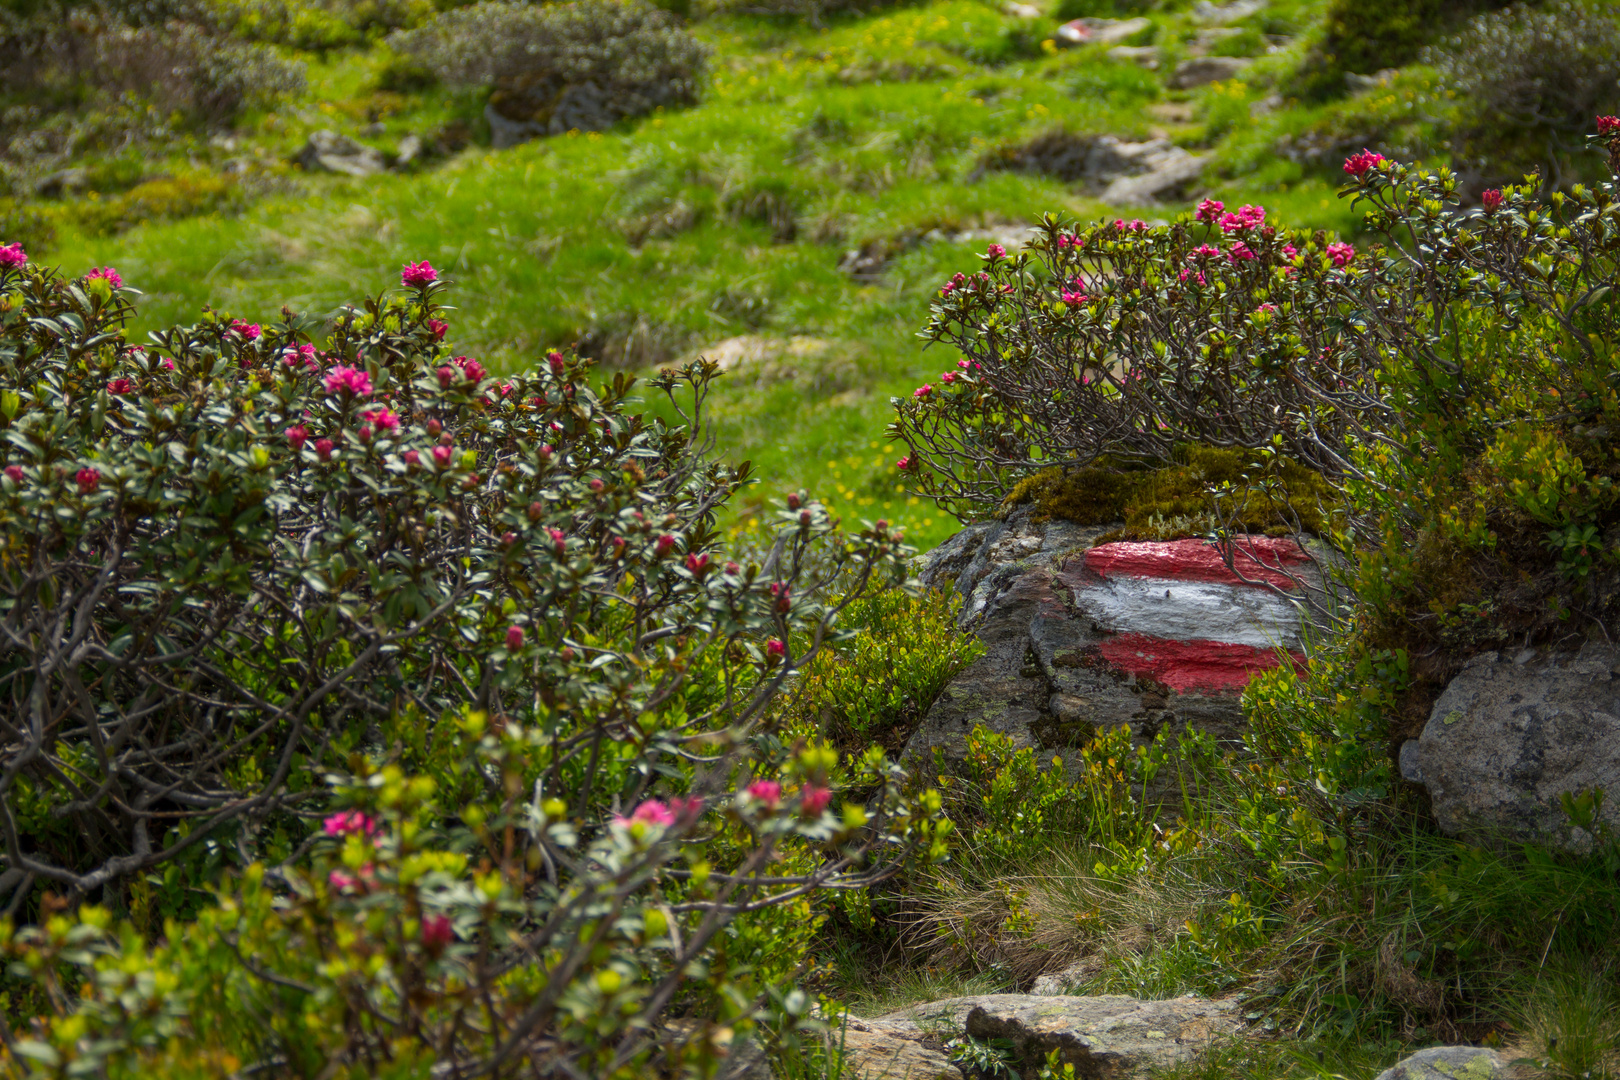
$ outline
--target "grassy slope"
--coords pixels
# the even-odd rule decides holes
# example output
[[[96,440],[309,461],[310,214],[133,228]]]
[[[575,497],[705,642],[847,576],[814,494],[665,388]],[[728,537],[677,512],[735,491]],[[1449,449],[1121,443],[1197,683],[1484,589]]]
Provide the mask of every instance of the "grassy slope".
[[[1166,95],[1160,77],[1090,50],[1058,55],[1035,47],[1051,22],[1019,23],[980,3],[953,0],[861,19],[820,31],[765,21],[719,20],[695,28],[716,49],[712,82],[702,105],[600,134],[555,138],[500,152],[473,147],[432,172],[357,180],[313,176],[238,217],[147,224],[113,239],[66,233],[56,257],[69,269],[111,263],[147,294],[138,331],[190,318],[206,303],[252,319],[270,319],[281,306],[320,311],[391,284],[402,260],[429,258],[457,284],[452,343],[501,370],[529,362],[540,348],[576,339],[593,328],[641,326],[682,348],[697,348],[738,334],[810,335],[833,343],[821,359],[743,369],[729,378],[716,399],[719,446],[760,466],[762,498],[802,485],[846,514],[902,520],[922,545],[942,539],[955,526],[930,508],[899,501],[883,431],[890,398],[953,362],[940,350],[924,352],[915,336],[940,279],[975,264],[983,243],[930,243],[901,254],[877,284],[861,284],[836,269],[841,253],[868,240],[905,233],[1028,221],[1049,210],[1091,219],[1114,211],[1047,178],[998,172],[967,181],[986,149],[1059,125],[1135,138],[1168,133],[1187,142],[1256,140],[1247,104],[1258,92],[1234,83],[1188,95],[1202,122],[1167,123],[1148,110]],[[380,57],[375,52],[312,62],[309,100],[249,124],[248,139],[287,155],[317,126],[355,132],[366,115],[385,115],[383,144],[477,105],[439,91],[401,97],[374,92]],[[1286,164],[1217,190],[1232,200],[1266,199],[1290,219],[1341,228],[1351,221],[1326,177],[1306,177]],[[801,225],[797,242],[774,244],[770,228],[727,211],[762,190],[792,203]],[[698,211],[696,228],[634,248],[623,225],[676,200]],[[1174,15],[1160,32],[1169,57],[1191,24]]]

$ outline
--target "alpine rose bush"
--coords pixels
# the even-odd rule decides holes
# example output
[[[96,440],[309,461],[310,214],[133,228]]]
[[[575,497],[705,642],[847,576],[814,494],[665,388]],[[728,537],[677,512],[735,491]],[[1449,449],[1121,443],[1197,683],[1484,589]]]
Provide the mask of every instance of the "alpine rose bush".
[[[651,380],[684,424],[636,412],[627,375],[592,389],[589,362],[555,353],[540,368],[497,378],[451,357],[442,281],[415,264],[411,288],[343,309],[331,323],[288,315],[250,335],[225,313],[130,344],[122,331],[139,295],[108,270],[73,280],[16,259],[0,269],[0,547],[0,731],[0,902],[0,945],[38,989],[35,1027],[0,1053],[51,1075],[427,1075],[640,1075],[709,1070],[796,965],[775,926],[808,926],[807,898],[818,889],[862,887],[945,850],[938,800],[876,754],[856,761],[778,729],[770,703],[796,668],[837,638],[837,612],[871,590],[905,585],[907,551],[885,524],[841,533],[814,500],[780,513],[770,559],[743,564],[720,557],[713,517],[749,472],[706,460],[696,433],[714,365],[700,361]],[[662,1025],[672,1007],[699,1024]],[[737,793],[776,791],[768,806]],[[861,792],[835,809],[834,791]]]

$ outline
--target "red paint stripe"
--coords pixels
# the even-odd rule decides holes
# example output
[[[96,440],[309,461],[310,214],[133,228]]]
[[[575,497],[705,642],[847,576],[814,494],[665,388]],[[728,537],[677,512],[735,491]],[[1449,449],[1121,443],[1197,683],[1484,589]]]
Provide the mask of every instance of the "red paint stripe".
[[[1277,650],[1210,641],[1175,641],[1127,633],[1113,636],[1098,645],[1102,658],[1114,667],[1138,676],[1151,678],[1179,692],[1197,691],[1240,692],[1256,673],[1277,667],[1280,663]],[[1297,667],[1304,668],[1304,656],[1296,652],[1291,654]]]
[[[1112,576],[1149,577],[1243,585],[1247,583],[1226,566],[1217,547],[1201,540],[1187,539],[1173,542],[1111,543],[1089,549],[1085,556],[1085,567],[1104,577]],[[1270,568],[1294,566],[1308,562],[1308,557],[1294,541],[1261,537],[1244,541],[1234,554],[1234,567],[1257,588],[1263,582],[1287,589],[1295,585],[1286,575]]]

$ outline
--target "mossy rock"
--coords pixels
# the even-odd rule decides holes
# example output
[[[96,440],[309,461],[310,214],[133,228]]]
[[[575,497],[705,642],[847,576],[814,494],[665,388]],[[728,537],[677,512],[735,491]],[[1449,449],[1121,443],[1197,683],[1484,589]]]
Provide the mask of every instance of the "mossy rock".
[[[1002,502],[1003,513],[1017,506],[1034,503],[1036,521],[1059,519],[1086,526],[1122,521],[1125,527],[1103,535],[1098,542],[1118,540],[1169,540],[1204,534],[1224,525],[1273,536],[1291,534],[1297,527],[1315,535],[1323,532],[1333,508],[1330,487],[1320,474],[1283,457],[1267,463],[1258,452],[1197,446],[1177,447],[1173,461],[1155,469],[1107,461],[1067,471],[1053,467],[1024,479]],[[1226,487],[1218,497],[1211,491]]]

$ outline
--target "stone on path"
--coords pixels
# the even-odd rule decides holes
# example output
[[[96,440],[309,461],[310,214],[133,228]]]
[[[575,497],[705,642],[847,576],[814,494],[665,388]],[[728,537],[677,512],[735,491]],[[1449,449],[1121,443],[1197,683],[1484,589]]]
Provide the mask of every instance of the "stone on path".
[[[1498,1053],[1486,1048],[1460,1046],[1432,1047],[1419,1051],[1379,1074],[1376,1080],[1505,1080],[1509,1075],[1506,1065]]]
[[[1201,56],[1185,60],[1178,65],[1168,81],[1172,89],[1189,89],[1232,78],[1240,74],[1249,64],[1248,59],[1220,56]]]
[[[1049,1051],[1058,1050],[1060,1063],[1074,1064],[1077,1077],[1087,1080],[1145,1080],[1154,1073],[1186,1061],[1219,1040],[1239,1034],[1242,1027],[1237,1002],[1185,997],[1161,1001],[1146,1001],[1115,995],[1087,997],[1000,994],[951,998],[899,1010],[882,1019],[914,1021],[925,1029],[944,1027],[979,1040],[1007,1039],[1022,1066],[1022,1075],[1033,1078]]]
[[[386,162],[381,152],[334,131],[323,130],[312,133],[295,159],[306,171],[322,171],[361,177],[386,171]]]
[[[1124,20],[1101,18],[1081,18],[1072,20],[1059,26],[1055,36],[1060,44],[1069,46],[1093,44],[1119,44],[1153,25],[1147,18],[1138,17]]]

